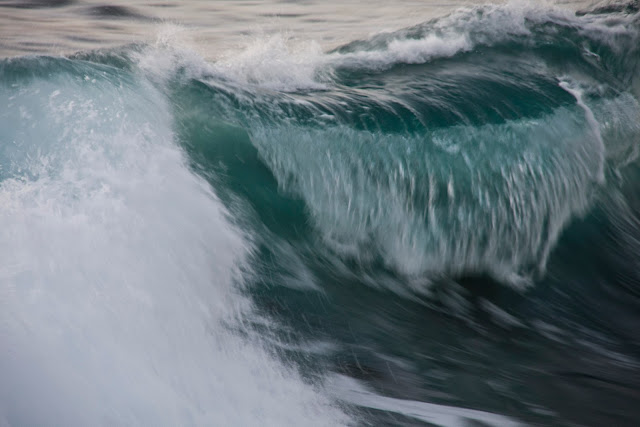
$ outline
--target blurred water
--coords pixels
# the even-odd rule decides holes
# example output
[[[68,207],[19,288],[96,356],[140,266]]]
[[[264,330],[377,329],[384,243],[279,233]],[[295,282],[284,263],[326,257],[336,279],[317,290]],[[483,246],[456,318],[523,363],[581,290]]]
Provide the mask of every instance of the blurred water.
[[[0,424],[21,425],[636,425],[640,382],[640,294],[639,101],[640,22],[637,3],[530,2],[342,1],[130,1],[0,1],[0,271]]]

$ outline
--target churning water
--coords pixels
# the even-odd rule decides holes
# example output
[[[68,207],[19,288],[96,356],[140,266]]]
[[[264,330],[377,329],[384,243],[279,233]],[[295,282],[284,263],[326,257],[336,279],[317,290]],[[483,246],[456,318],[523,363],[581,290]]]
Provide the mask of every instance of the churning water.
[[[0,290],[0,425],[635,425],[640,418],[640,159],[640,16],[637,2],[589,5],[524,2],[497,4],[399,2],[161,2],[32,1],[0,1]]]

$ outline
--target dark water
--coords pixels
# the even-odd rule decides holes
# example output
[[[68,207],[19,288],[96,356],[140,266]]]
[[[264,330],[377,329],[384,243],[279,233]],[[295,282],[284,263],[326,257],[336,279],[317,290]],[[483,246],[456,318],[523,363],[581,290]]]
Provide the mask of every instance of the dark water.
[[[0,373],[8,379],[0,388],[0,422],[10,425],[54,424],[337,425],[636,425],[640,416],[640,217],[638,145],[640,134],[640,17],[636,3],[605,4],[579,10],[513,3],[453,9],[399,30],[384,32],[327,47],[269,32],[236,52],[208,61],[165,30],[156,42],[139,42],[57,56],[18,56],[0,61],[0,156],[1,285]],[[142,20],[132,8],[92,5],[91,13]]]

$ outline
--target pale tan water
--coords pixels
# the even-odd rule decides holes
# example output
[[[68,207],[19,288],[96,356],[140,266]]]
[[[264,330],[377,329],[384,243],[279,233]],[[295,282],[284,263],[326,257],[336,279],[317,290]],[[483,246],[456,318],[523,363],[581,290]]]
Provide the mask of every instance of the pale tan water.
[[[228,51],[242,46],[253,39],[280,32],[291,39],[318,42],[323,49],[329,49],[350,41],[367,37],[378,32],[391,31],[417,24],[449,12],[453,9],[492,1],[460,0],[447,2],[439,0],[420,1],[416,0],[391,1],[386,0],[304,1],[271,0],[267,1],[211,1],[201,0],[179,1],[99,1],[32,0],[26,1],[0,1],[0,57],[18,56],[32,54],[66,55],[80,51],[112,47],[139,42],[154,42],[160,35],[168,33],[176,34],[206,59],[214,59]],[[579,8],[588,2],[560,2],[566,7]]]

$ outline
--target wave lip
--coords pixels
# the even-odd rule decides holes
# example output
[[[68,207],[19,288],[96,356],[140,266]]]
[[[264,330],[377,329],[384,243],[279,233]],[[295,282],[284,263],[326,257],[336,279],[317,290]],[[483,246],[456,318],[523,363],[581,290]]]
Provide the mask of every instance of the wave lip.
[[[542,116],[509,120],[499,123],[451,125],[421,133],[404,134],[359,130],[346,125],[333,124],[322,127],[253,124],[251,137],[282,188],[304,200],[315,227],[325,244],[334,255],[369,266],[379,261],[405,277],[416,279],[416,290],[424,290],[424,280],[478,273],[521,287],[544,274],[548,258],[565,226],[588,211],[607,182],[605,176],[609,168],[618,168],[620,160],[607,153],[605,145],[630,144],[633,136],[617,141],[608,115],[602,110],[630,109],[629,118],[638,112],[638,105],[625,96],[586,103],[580,90],[565,82],[559,84],[577,98],[577,104],[559,107]],[[595,116],[608,125],[601,128]]]
[[[306,90],[326,90],[339,81],[336,71],[354,71],[379,72],[403,64],[423,64],[439,58],[446,58],[483,48],[500,46],[530,50],[549,46],[572,47],[576,43],[600,45],[622,53],[624,46],[637,54],[640,37],[636,20],[632,14],[580,14],[559,7],[527,5],[515,2],[502,5],[486,5],[461,8],[444,17],[434,19],[411,28],[375,35],[368,39],[354,41],[329,52],[323,52],[317,43],[299,41],[287,34],[261,35],[249,42],[239,51],[227,52],[207,70],[207,74],[220,77],[246,85],[287,92]]]

